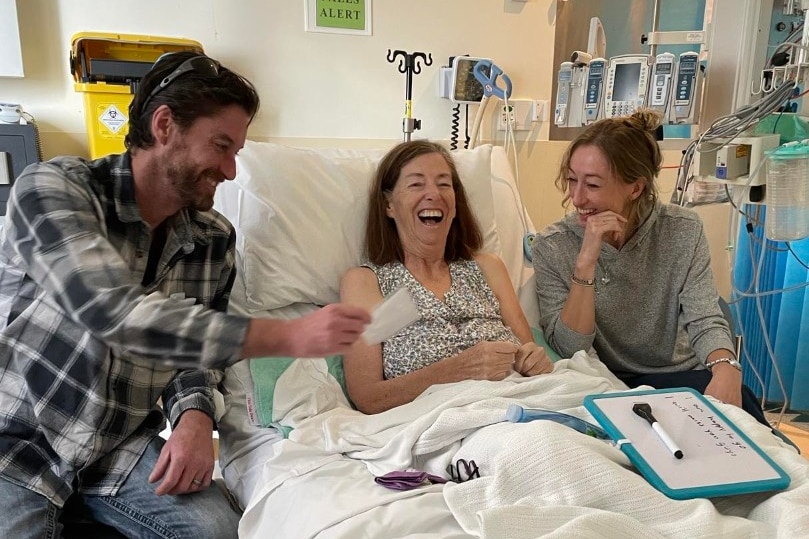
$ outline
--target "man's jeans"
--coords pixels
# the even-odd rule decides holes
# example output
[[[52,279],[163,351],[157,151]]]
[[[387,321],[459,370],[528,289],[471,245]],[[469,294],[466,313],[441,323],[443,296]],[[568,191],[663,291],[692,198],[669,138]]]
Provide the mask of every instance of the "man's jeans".
[[[239,516],[231,507],[222,489],[214,483],[204,491],[178,496],[153,494],[158,484],[149,484],[147,479],[156,462],[165,441],[157,437],[150,445],[116,496],[99,497],[74,494],[62,510],[40,495],[0,477],[0,506],[4,515],[0,520],[0,538],[42,538],[79,537],[118,538],[122,537],[141,538],[180,538],[207,539],[236,538]]]

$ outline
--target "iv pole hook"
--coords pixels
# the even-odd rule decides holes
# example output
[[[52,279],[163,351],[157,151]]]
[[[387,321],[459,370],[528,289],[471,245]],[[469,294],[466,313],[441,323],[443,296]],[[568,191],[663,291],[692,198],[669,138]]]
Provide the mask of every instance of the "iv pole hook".
[[[422,62],[427,66],[432,65],[432,55],[421,52],[408,53],[402,50],[396,50],[392,51],[388,48],[386,60],[390,63],[394,63],[399,58],[398,71],[406,75],[406,87],[405,114],[403,120],[404,141],[410,141],[412,132],[421,128],[421,121],[412,117],[412,75],[421,73],[422,66]]]

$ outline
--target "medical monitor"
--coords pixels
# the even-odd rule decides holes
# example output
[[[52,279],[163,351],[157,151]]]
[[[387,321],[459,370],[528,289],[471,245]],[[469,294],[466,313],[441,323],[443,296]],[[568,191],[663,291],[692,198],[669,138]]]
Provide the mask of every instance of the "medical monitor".
[[[632,114],[636,110],[646,105],[648,84],[652,62],[649,55],[624,55],[611,58],[606,79],[604,117],[626,116]]]
[[[491,64],[491,59],[463,56],[458,56],[453,59],[452,68],[451,100],[456,103],[479,103],[482,99],[484,95],[484,89],[482,84],[475,78],[474,71],[475,65],[480,61],[485,60]],[[483,75],[489,77],[489,67],[482,66]]]

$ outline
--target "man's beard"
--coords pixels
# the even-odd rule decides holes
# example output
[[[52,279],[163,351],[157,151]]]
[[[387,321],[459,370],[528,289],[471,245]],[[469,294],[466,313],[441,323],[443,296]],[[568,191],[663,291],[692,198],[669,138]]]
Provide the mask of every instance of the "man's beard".
[[[203,192],[204,187],[202,183],[213,177],[213,169],[207,169],[198,173],[192,165],[177,163],[173,163],[168,166],[167,172],[176,197],[180,202],[181,206],[200,211],[206,211],[211,209],[213,205],[213,196],[209,196]]]

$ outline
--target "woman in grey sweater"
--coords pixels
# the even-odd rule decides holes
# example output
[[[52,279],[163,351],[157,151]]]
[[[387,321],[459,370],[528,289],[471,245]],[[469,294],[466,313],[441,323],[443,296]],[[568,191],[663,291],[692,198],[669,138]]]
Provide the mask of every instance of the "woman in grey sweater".
[[[650,385],[657,388],[689,387],[745,409],[766,425],[766,420],[752,391],[742,384],[741,366],[735,356],[731,332],[719,306],[710,265],[710,254],[701,219],[692,211],[678,206],[660,204],[655,180],[663,160],[654,134],[661,117],[652,111],[639,111],[629,117],[605,119],[589,126],[568,146],[555,184],[565,194],[564,205],[571,204],[576,210],[538,234],[533,244],[533,262],[536,273],[541,325],[551,345],[564,357],[593,347],[607,367],[631,387]]]

